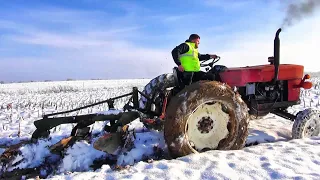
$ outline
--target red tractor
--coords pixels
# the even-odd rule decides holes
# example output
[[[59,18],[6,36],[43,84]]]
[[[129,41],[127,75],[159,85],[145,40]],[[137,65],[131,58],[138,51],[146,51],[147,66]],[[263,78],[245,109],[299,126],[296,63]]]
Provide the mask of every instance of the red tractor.
[[[304,75],[304,66],[292,64],[280,64],[280,43],[279,34],[282,29],[278,29],[275,36],[274,43],[274,56],[268,58],[269,64],[264,65],[228,68],[220,65],[214,65],[220,58],[215,59],[208,64],[202,63],[201,66],[206,68],[206,72],[212,76],[215,80],[203,80],[194,82],[187,86],[182,83],[183,74],[175,67],[172,74],[163,74],[151,80],[145,87],[142,93],[149,97],[140,97],[140,107],[153,117],[150,118],[158,117],[164,121],[164,135],[170,154],[174,157],[183,156],[191,153],[204,151],[212,149],[225,150],[239,149],[244,147],[248,134],[248,124],[251,117],[257,117],[272,113],[287,119],[294,121],[292,132],[292,138],[299,138],[315,136],[319,135],[320,130],[319,111],[312,109],[307,109],[295,115],[287,112],[288,107],[300,104],[300,92],[301,88],[308,89],[312,88],[312,83],[306,80],[311,78],[308,74]]]
[[[208,63],[203,62],[201,66],[206,68],[206,76],[211,79],[185,83],[184,75],[175,67],[172,73],[159,75],[147,84],[141,93],[136,86],[131,93],[126,94],[89,105],[71,110],[44,115],[43,119],[34,122],[36,128],[31,139],[36,139],[49,136],[51,129],[61,124],[77,123],[71,133],[72,137],[84,137],[88,135],[90,125],[97,121],[103,121],[110,120],[110,125],[105,125],[104,130],[113,134],[116,138],[102,138],[95,143],[95,148],[109,153],[114,151],[119,146],[123,146],[122,141],[126,135],[118,135],[126,132],[125,128],[121,131],[126,124],[138,118],[149,128],[164,128],[164,138],[171,156],[176,157],[183,156],[195,152],[201,152],[214,149],[219,150],[228,150],[241,149],[245,145],[248,135],[248,125],[251,117],[257,117],[272,113],[295,122],[292,128],[292,138],[300,138],[318,136],[320,131],[319,111],[311,108],[301,111],[295,115],[288,112],[288,107],[300,104],[300,94],[301,88],[308,89],[312,88],[309,75],[304,75],[304,66],[292,64],[280,64],[280,45],[279,34],[282,29],[278,29],[274,41],[274,56],[268,58],[269,64],[256,66],[238,67],[228,68],[224,66],[215,64],[220,58],[214,59]],[[108,103],[109,108],[114,109],[113,101],[127,96],[131,96],[128,103],[123,107],[123,113],[109,114],[91,114],[75,116],[49,117],[71,112],[103,103]]]
[[[117,154],[119,147],[125,152],[132,148],[131,133],[128,129],[128,124],[132,121],[139,118],[147,127],[164,129],[164,136],[170,156],[173,158],[201,152],[208,150],[236,150],[244,147],[248,136],[248,124],[251,116],[262,116],[271,113],[293,121],[292,138],[299,138],[319,136],[320,132],[319,110],[308,108],[294,115],[287,112],[287,107],[300,104],[300,88],[308,89],[312,88],[312,83],[305,80],[310,79],[310,75],[304,75],[304,67],[300,65],[288,64],[280,64],[279,54],[280,50],[279,29],[276,34],[274,41],[274,56],[269,58],[269,64],[257,66],[229,68],[219,65],[214,65],[220,58],[215,59],[207,64],[202,63],[202,67],[206,67],[207,74],[212,80],[202,80],[185,84],[184,75],[175,68],[173,73],[160,75],[152,80],[145,86],[143,92],[139,91],[137,87],[133,87],[133,92],[92,104],[61,112],[47,114],[41,119],[33,122],[36,128],[31,139],[10,146],[0,156],[1,166],[10,168],[9,164],[17,164],[12,162],[19,153],[21,145],[36,143],[40,139],[49,137],[51,129],[63,124],[76,123],[71,132],[70,136],[49,147],[50,152],[56,154],[63,154],[64,150],[79,140],[86,140],[90,142],[92,137],[100,134],[91,133],[89,126],[98,121],[109,121],[110,125],[106,124],[103,130],[107,132],[107,136],[102,136],[94,142],[94,148],[112,154]],[[107,102],[109,109],[114,109],[114,101],[128,96],[132,96],[120,112],[112,110],[105,113],[95,113],[79,115],[58,116]],[[32,167],[32,171],[22,169],[2,174],[0,170],[0,178],[15,176],[34,171],[40,172],[42,168],[53,170],[51,165],[60,162],[58,157],[54,162],[48,163],[49,155],[46,160],[36,168]]]

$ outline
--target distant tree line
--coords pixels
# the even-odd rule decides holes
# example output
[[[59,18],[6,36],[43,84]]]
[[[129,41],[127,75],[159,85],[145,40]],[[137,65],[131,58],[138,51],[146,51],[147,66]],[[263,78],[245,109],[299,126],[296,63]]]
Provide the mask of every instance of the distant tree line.
[[[10,82],[0,81],[0,84],[13,83],[21,83],[36,82],[51,82],[55,80],[47,80],[39,81],[41,80],[37,81],[31,80],[29,81],[18,81],[16,82],[12,81]],[[76,79],[68,78],[64,81],[77,81]],[[92,80],[106,80],[108,79],[94,78],[89,79]]]

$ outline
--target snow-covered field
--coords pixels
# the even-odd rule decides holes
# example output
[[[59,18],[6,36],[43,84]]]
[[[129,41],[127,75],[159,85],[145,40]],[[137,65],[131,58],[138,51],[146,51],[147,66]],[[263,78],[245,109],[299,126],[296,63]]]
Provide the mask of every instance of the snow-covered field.
[[[250,122],[250,134],[247,140],[247,145],[257,141],[261,144],[244,148],[243,150],[233,151],[211,151],[199,154],[194,154],[176,159],[164,159],[151,162],[143,161],[146,157],[153,158],[155,145],[165,150],[166,147],[161,132],[155,131],[145,131],[143,125],[138,119],[133,122],[130,127],[135,127],[137,134],[135,141],[135,148],[126,154],[115,159],[119,165],[132,165],[128,168],[120,171],[114,171],[107,163],[94,171],[90,166],[95,159],[108,156],[104,153],[94,149],[92,145],[84,141],[77,142],[74,146],[68,148],[66,155],[59,164],[55,175],[49,178],[56,179],[165,179],[320,179],[320,137],[308,139],[291,140],[291,132],[292,122],[271,114],[265,117]],[[35,129],[32,121],[40,119],[43,114],[62,111],[86,105],[130,92],[134,85],[141,90],[150,80],[144,80],[103,80],[48,82],[40,82],[9,84],[0,84],[0,144],[14,144],[24,139],[29,138]],[[73,125],[62,125],[52,129],[51,139],[42,141],[38,144],[23,146],[21,150],[22,154],[17,157],[16,161],[26,158],[19,164],[20,168],[34,167],[41,163],[49,153],[46,147],[55,143],[70,134]],[[318,85],[320,78],[311,78],[316,85],[313,89],[301,92],[302,103],[290,109],[292,113],[308,107],[320,108],[319,96],[320,92]],[[99,112],[107,110],[107,103],[68,114],[82,114]],[[100,132],[103,126],[104,122],[98,122],[90,126],[94,132]],[[122,108],[127,99],[116,100],[116,108]],[[0,148],[0,154],[5,150]]]

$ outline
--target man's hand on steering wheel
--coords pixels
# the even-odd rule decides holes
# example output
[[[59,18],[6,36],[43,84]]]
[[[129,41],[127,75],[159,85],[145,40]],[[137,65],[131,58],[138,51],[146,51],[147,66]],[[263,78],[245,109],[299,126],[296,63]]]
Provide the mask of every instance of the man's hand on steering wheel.
[[[213,54],[211,55],[210,53],[210,58],[215,59],[219,57],[220,56],[215,55],[217,54]]]
[[[209,54],[210,58],[210,59],[205,60],[200,63],[200,66],[203,67],[210,66],[210,67],[214,64],[220,60],[220,56],[218,56],[215,54]],[[211,62],[207,64],[204,63],[210,60],[213,59],[212,62]]]

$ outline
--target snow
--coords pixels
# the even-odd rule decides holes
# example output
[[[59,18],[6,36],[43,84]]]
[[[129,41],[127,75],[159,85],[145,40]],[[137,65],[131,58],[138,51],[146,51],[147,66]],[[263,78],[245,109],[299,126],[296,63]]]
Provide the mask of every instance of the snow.
[[[242,150],[226,151],[210,151],[198,154],[193,154],[175,159],[166,158],[167,149],[162,132],[154,130],[147,130],[138,118],[129,124],[129,130],[136,132],[133,149],[129,151],[120,153],[118,157],[114,157],[93,148],[93,144],[85,141],[79,141],[67,149],[54,174],[49,176],[48,179],[182,179],[320,179],[320,137],[292,140],[291,135],[292,122],[275,115],[270,114],[262,118],[250,121],[248,138],[246,144],[251,145],[258,142],[258,145],[246,147]],[[80,81],[42,82],[7,84],[0,84],[0,144],[15,144],[30,137],[35,129],[33,122],[45,114],[68,110],[105,100],[109,98],[130,92],[133,86],[137,86],[140,91],[149,82],[148,78],[143,80],[102,80]],[[51,139],[41,140],[38,144],[30,145],[25,145],[20,148],[21,154],[16,157],[15,161],[24,160],[15,167],[23,168],[36,166],[43,162],[45,157],[50,154],[46,147],[69,135],[74,125],[67,124],[51,129]],[[295,113],[305,108],[312,107],[319,109],[319,78],[311,78],[317,86],[309,90],[301,91],[301,104],[291,107],[289,111]],[[93,113],[103,114],[118,113],[129,97],[115,101],[115,110],[108,110],[107,103],[67,114],[71,115]],[[110,164],[105,164],[95,170],[91,166],[95,159],[112,157],[118,165],[130,166],[122,170],[114,170]],[[100,132],[105,122],[97,122],[90,126],[94,132]],[[156,147],[163,150],[163,156],[159,161],[154,153]],[[5,150],[0,145],[0,154]],[[104,134],[100,133],[93,141]]]
[[[255,142],[258,142],[263,143],[268,142],[283,141],[290,140],[291,136],[291,134],[292,122],[287,120],[283,120],[279,118],[275,115],[270,114],[260,119],[251,120],[250,123],[249,130],[250,134],[248,138],[247,139],[247,144],[251,144]]]
[[[52,144],[50,143],[52,142],[45,140],[40,140],[38,144],[31,144],[23,146],[20,148],[21,152],[21,154],[17,156],[15,160],[14,159],[13,164],[19,161],[23,161],[16,167],[18,168],[35,167],[42,163],[44,159],[44,157],[50,154],[50,151],[45,147]],[[12,170],[11,167],[10,170]],[[31,157],[33,158],[28,158]]]
[[[146,156],[152,156],[154,151],[153,152],[153,147],[165,148],[165,143],[163,138],[163,134],[161,133],[151,131],[151,132],[140,133],[136,133],[135,148],[130,151],[126,153],[121,154],[117,160],[117,164],[123,166],[129,165],[133,165],[137,162],[144,158]]]
[[[320,162],[320,138],[312,138],[314,139],[296,140],[292,140],[288,142],[268,143],[246,148],[240,151],[214,151],[198,154],[194,154],[176,159],[172,160],[164,160],[156,161],[152,163],[140,162],[136,164],[128,170],[124,170],[120,172],[113,171],[106,165],[95,172],[79,173],[78,172],[63,176],[56,176],[50,179],[63,179],[319,179],[320,174],[319,170]]]
[[[97,112],[97,114],[110,115],[112,114],[115,115],[120,113],[124,111],[121,110],[113,109],[112,109],[105,111],[101,111]]]
[[[105,156],[105,153],[102,152],[94,149],[90,144],[84,141],[78,141],[80,142],[76,142],[73,146],[68,149],[66,153],[67,155],[64,157],[60,167],[59,168],[59,172],[78,171],[84,171],[89,169],[94,159],[99,158]]]

